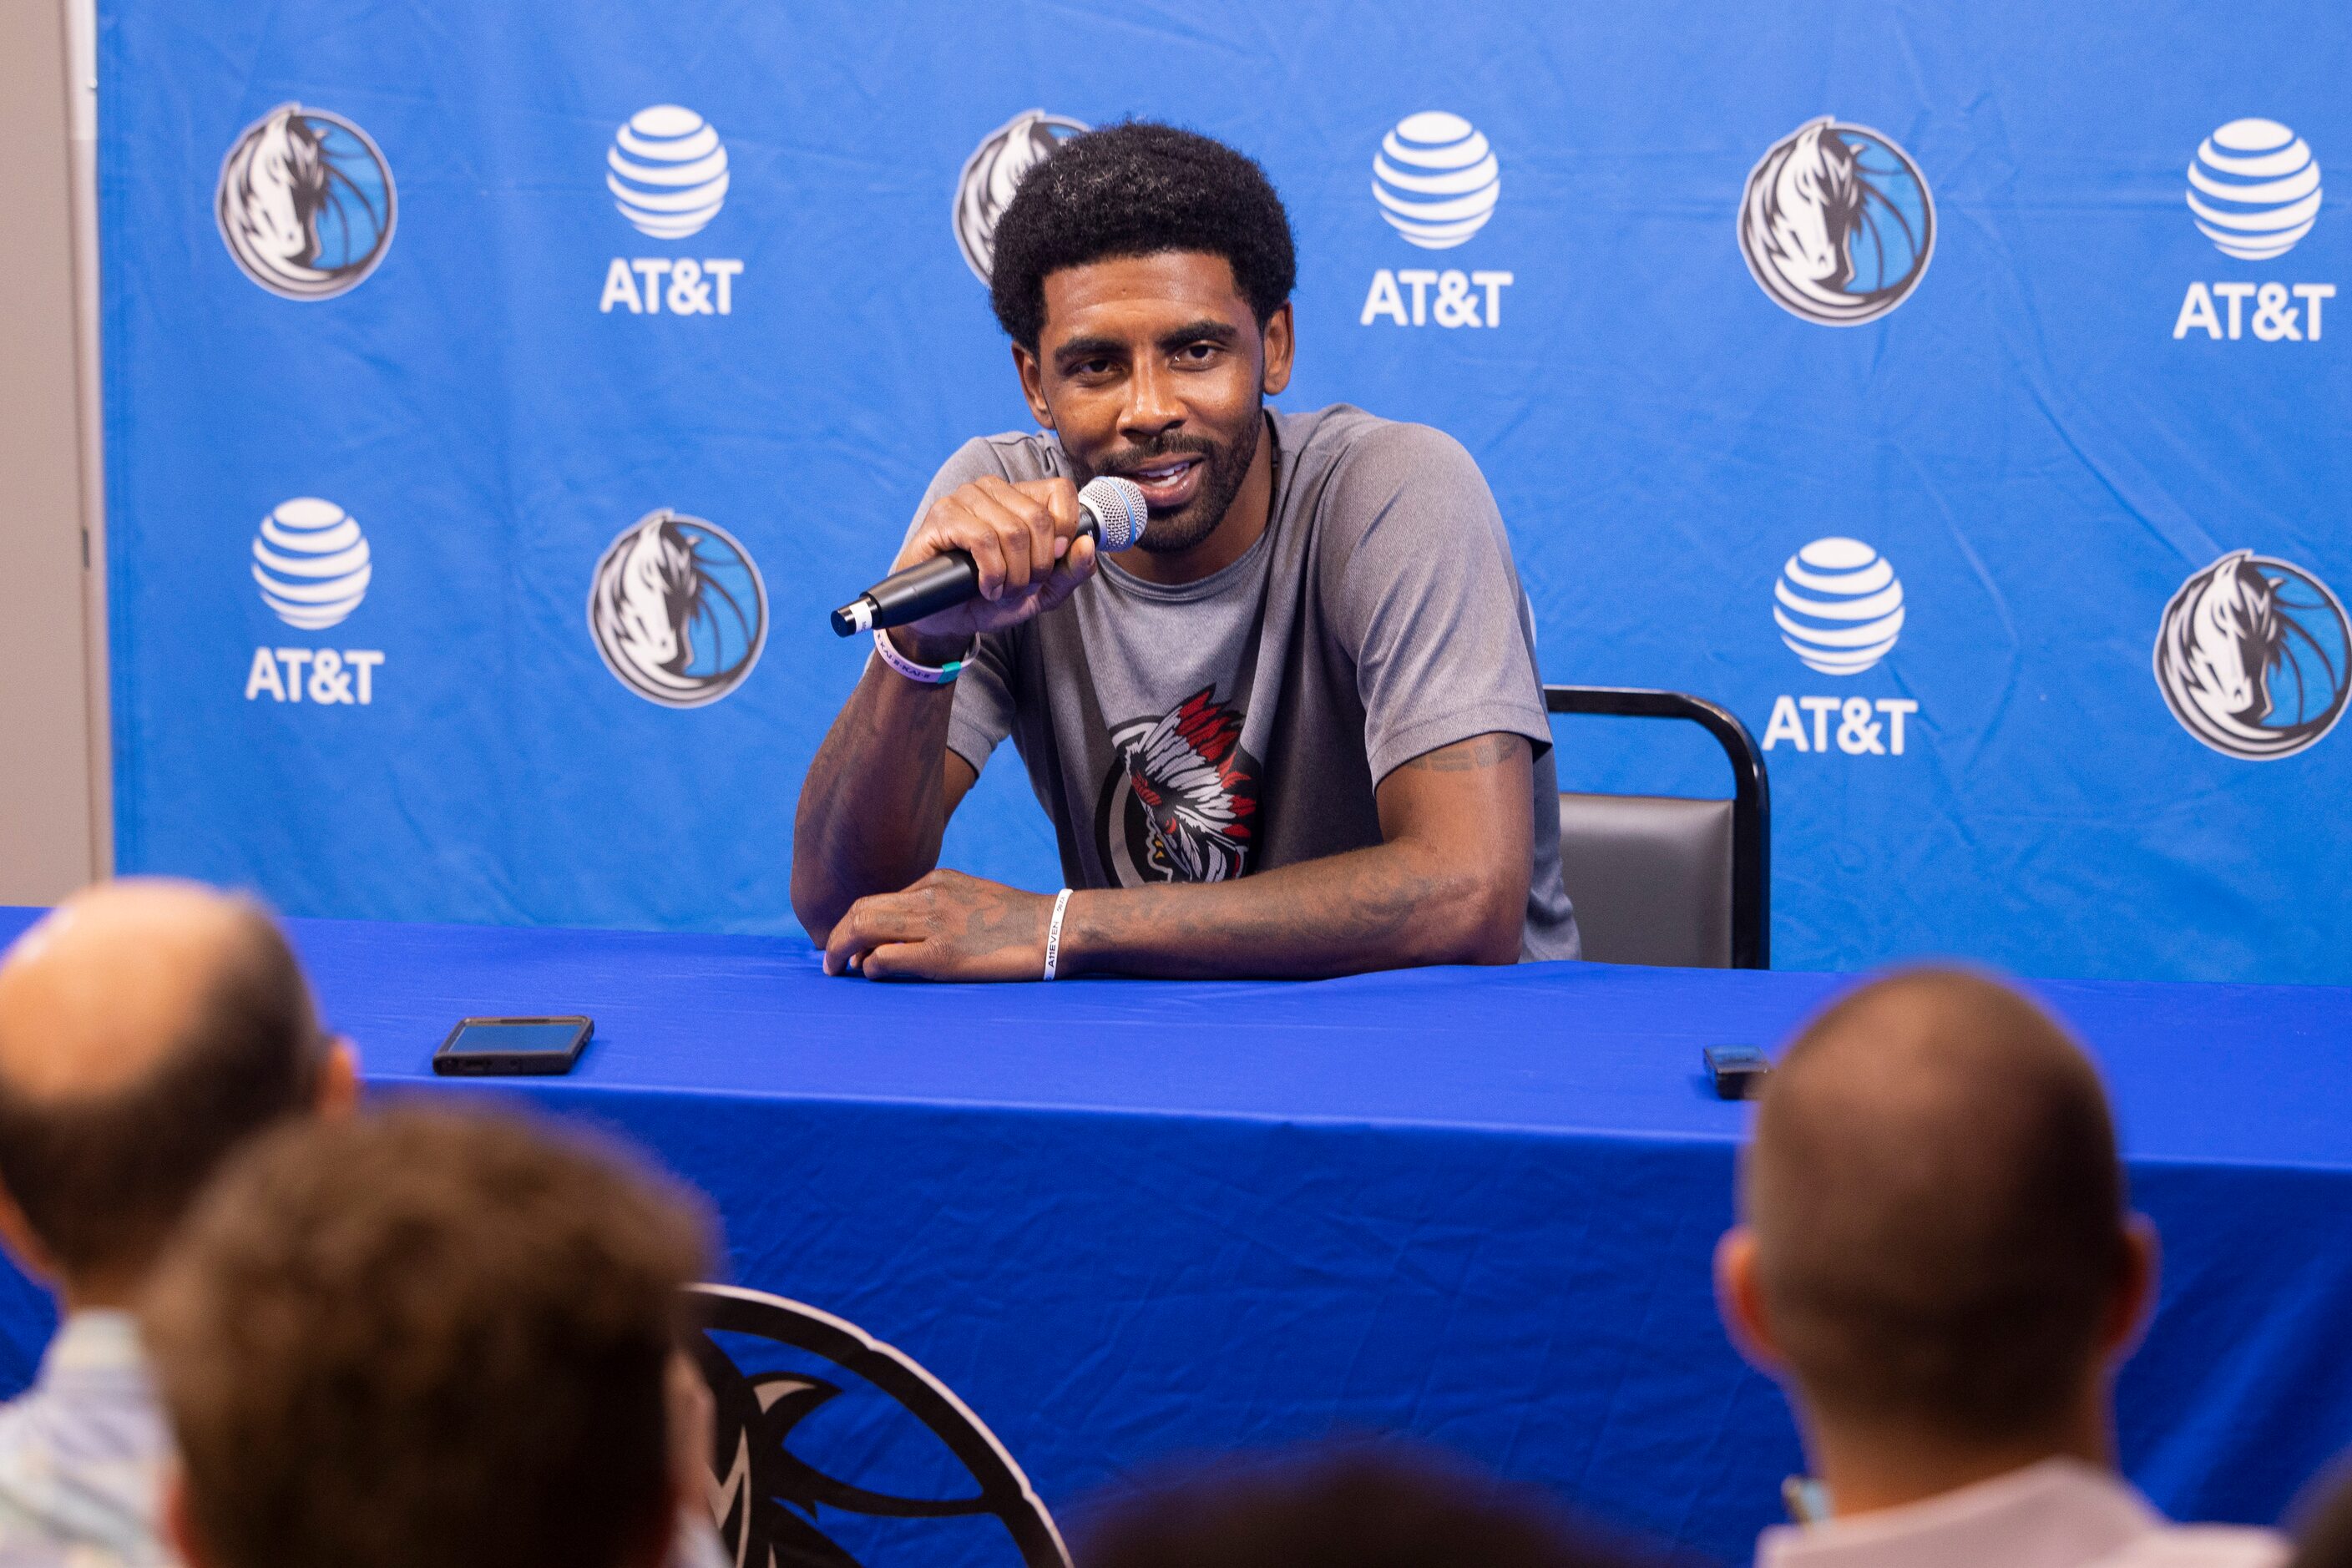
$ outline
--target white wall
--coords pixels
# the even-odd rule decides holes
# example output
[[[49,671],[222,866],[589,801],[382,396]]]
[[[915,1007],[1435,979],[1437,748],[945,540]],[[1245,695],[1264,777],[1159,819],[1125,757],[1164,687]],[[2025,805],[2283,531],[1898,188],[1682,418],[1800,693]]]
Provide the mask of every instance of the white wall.
[[[76,288],[78,242],[94,234],[87,199],[96,100],[89,62],[90,0],[21,0],[0,13],[0,272],[8,298],[0,313],[0,903],[48,902],[110,868],[110,810],[104,679],[102,521],[97,494],[95,376],[79,373],[86,346],[94,363],[95,290]]]

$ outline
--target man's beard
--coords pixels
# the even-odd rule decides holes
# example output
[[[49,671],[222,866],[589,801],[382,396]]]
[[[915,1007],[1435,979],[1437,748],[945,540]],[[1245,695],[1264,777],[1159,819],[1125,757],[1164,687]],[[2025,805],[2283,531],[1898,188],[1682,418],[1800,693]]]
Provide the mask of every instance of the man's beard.
[[[1150,444],[1121,450],[1085,474],[1085,479],[1107,474],[1128,474],[1175,456],[1201,456],[1205,469],[1199,490],[1191,502],[1171,513],[1151,515],[1137,547],[1156,554],[1177,553],[1192,549],[1209,538],[1222,523],[1248,473],[1263,433],[1264,418],[1262,405],[1253,414],[1244,435],[1227,446],[1197,437],[1167,436]]]

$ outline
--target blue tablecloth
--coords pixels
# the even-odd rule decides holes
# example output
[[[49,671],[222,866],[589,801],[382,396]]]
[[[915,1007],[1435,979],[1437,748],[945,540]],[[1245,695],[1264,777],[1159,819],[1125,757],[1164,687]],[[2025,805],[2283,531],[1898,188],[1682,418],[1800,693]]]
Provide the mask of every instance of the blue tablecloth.
[[[1730,1215],[1733,1159],[1749,1112],[1710,1098],[1699,1051],[1714,1042],[1774,1043],[1842,984],[1834,976],[1559,965],[1424,971],[1303,984],[1083,982],[1051,986],[925,987],[824,979],[804,943],[771,939],[298,921],[293,930],[331,1023],[359,1042],[373,1086],[425,1086],[431,1050],[462,1014],[588,1012],[597,1037],[571,1079],[513,1083],[509,1091],[624,1129],[718,1201],[738,1282],[824,1307],[916,1357],[987,1421],[1055,1508],[1150,1458],[1371,1428],[1411,1432],[1550,1486],[1605,1516],[1742,1561],[1801,1455],[1778,1391],[1739,1363],[1714,1320],[1708,1257]],[[2127,1468],[2161,1506],[2187,1516],[2268,1521],[2352,1433],[2352,990],[2053,983],[2040,987],[2103,1062],[2117,1103],[2137,1200],[2164,1232],[2167,1281],[2154,1329],[2121,1382],[2121,1434]],[[30,1292],[13,1279],[0,1294],[0,1376],[26,1376],[45,1323]],[[31,917],[0,913],[0,939]]]

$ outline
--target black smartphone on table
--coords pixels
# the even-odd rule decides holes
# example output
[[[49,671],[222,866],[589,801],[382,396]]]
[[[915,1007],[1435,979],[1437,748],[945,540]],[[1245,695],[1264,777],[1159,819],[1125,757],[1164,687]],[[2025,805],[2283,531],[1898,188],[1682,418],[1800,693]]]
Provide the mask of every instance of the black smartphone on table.
[[[477,1017],[463,1019],[456,1026],[433,1056],[433,1070],[439,1075],[554,1076],[569,1073],[593,1033],[593,1019],[577,1016],[541,1017]]]
[[[1759,1093],[1771,1066],[1764,1052],[1753,1047],[1727,1045],[1706,1047],[1703,1054],[1717,1097],[1725,1100],[1752,1099]]]

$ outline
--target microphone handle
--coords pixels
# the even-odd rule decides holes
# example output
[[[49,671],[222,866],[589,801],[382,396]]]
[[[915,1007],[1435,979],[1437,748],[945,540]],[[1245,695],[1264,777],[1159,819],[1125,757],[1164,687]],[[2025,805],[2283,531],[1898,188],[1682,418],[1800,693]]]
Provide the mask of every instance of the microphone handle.
[[[951,550],[885,578],[864,595],[875,605],[872,626],[889,627],[911,623],[965,601],[978,594],[979,574],[971,555],[961,550]]]
[[[831,624],[837,636],[845,637],[874,629],[892,627],[917,621],[974,597],[979,593],[979,574],[971,554],[960,549],[950,550],[886,577],[856,600],[831,613]],[[1075,537],[1099,538],[1099,530],[1092,511],[1085,511]]]

